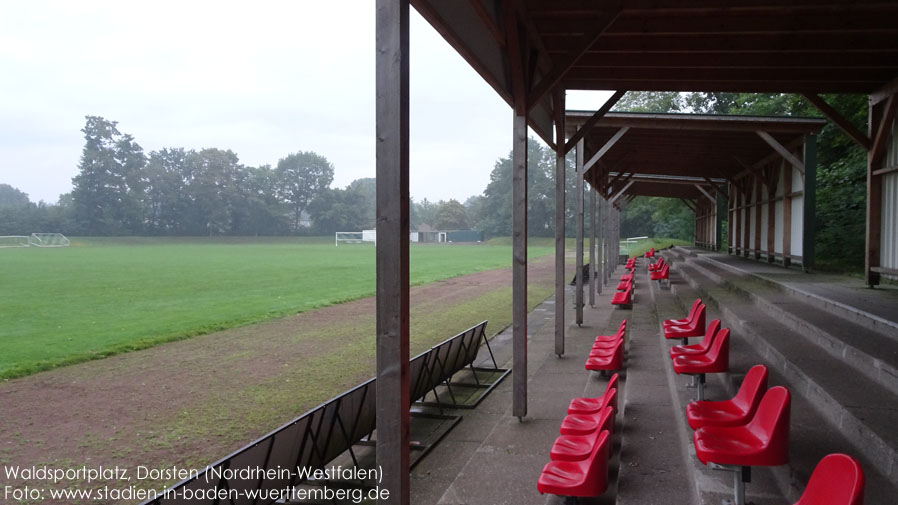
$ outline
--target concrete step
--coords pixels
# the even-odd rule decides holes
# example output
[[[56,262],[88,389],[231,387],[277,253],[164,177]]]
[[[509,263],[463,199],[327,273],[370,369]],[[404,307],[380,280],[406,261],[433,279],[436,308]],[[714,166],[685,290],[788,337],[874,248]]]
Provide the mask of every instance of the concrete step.
[[[820,415],[844,434],[856,449],[855,454],[862,454],[894,484],[898,484],[898,410],[898,396],[878,382],[860,374],[843,360],[824,351],[814,342],[780,321],[778,316],[747,301],[745,297],[719,283],[694,266],[693,261],[675,261],[671,257],[672,268],[682,275],[689,284],[700,292],[706,303],[719,311],[726,326],[731,327],[763,357],[763,362],[783,376],[791,391],[808,399]]]
[[[815,404],[803,394],[793,394],[791,413],[790,464],[781,467],[753,469],[753,481],[747,486],[748,500],[758,505],[791,503],[798,499],[815,465],[826,453],[841,452],[851,454],[861,460],[866,474],[866,504],[888,504],[898,493],[898,488],[834,425],[829,422],[822,422]],[[714,400],[726,399],[733,395],[746,371],[758,362],[769,365],[771,385],[787,385],[795,392],[788,379],[774,367],[739,333],[732,333],[730,359],[731,370],[729,374],[713,374],[708,377],[707,398]],[[709,469],[695,459],[693,448],[694,471],[702,503],[717,504],[729,497],[731,478],[729,474]],[[659,319],[679,317],[696,297],[697,290],[673,271],[671,295],[679,300],[676,305],[669,304],[665,307],[662,294],[656,292]],[[694,396],[694,390],[684,388],[685,379],[676,376],[681,410]],[[713,302],[708,309],[709,318],[720,318],[727,324],[728,319],[720,313]],[[687,429],[687,438],[691,439],[692,431]],[[671,306],[677,307],[674,311],[669,311]]]
[[[866,326],[832,313],[826,306],[818,306],[805,297],[796,297],[776,284],[763,281],[755,276],[743,274],[726,268],[719,263],[699,257],[686,258],[688,264],[700,271],[716,283],[747,299],[791,329],[817,344],[822,350],[852,366],[860,373],[877,382],[894,393],[898,395],[898,342],[889,335],[872,330]]]

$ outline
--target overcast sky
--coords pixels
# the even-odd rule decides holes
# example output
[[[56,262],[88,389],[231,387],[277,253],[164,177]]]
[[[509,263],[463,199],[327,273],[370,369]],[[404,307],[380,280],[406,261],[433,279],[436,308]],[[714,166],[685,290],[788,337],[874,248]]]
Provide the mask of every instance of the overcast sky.
[[[84,115],[98,115],[118,122],[120,132],[132,134],[147,153],[166,147],[233,149],[245,165],[276,164],[283,156],[296,151],[315,151],[335,164],[334,187],[344,187],[354,179],[374,176],[374,75],[374,2],[370,0],[319,1],[201,1],[105,2],[84,0],[57,2],[0,0],[0,181],[28,193],[32,201],[55,202],[60,194],[70,191],[83,145]],[[496,160],[510,152],[512,110],[412,8],[411,37],[411,195],[418,200],[459,199],[483,192]],[[569,95],[568,109],[597,109],[604,95]]]

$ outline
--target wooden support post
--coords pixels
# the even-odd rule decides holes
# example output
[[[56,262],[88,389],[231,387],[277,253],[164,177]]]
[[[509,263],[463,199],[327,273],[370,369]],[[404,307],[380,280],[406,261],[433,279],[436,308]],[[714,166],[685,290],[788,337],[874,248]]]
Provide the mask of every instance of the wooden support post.
[[[727,212],[728,201],[725,194],[718,191],[716,194],[717,197],[715,215],[715,241],[714,248],[717,252],[721,250],[723,236],[722,232],[723,228],[722,224],[726,218]]]
[[[576,213],[576,221],[577,225],[576,238],[576,265],[575,302],[576,324],[582,325],[583,321],[583,306],[584,302],[583,283],[583,277],[584,253],[583,249],[584,241],[584,168],[583,160],[584,156],[584,141],[582,140],[577,144],[576,153],[576,164],[577,168],[576,191],[577,200]]]
[[[604,276],[604,237],[603,219],[606,212],[603,206],[604,198],[598,195],[596,204],[598,213],[597,220],[597,247],[598,251],[597,258],[597,292],[600,296],[603,292]],[[598,193],[598,188],[594,188],[594,192]]]
[[[378,239],[376,245],[376,422],[377,428],[376,463],[382,470],[381,489],[388,491],[389,497],[377,500],[379,504],[409,505],[409,421],[410,415],[409,356],[409,0],[376,0],[376,207]]]
[[[791,164],[786,163],[782,164],[784,186],[783,207],[783,265],[787,267],[791,265],[791,233],[792,211],[792,183],[793,177]]]
[[[527,177],[527,115],[515,111],[513,121],[513,147],[512,151],[513,187],[513,368],[513,415],[522,419],[527,413],[527,291],[527,200],[528,196]]]
[[[556,157],[555,178],[556,185],[555,192],[555,292],[555,352],[559,357],[563,355],[565,350],[565,225],[566,167],[564,140],[565,94],[562,89],[555,92]]]
[[[589,291],[589,303],[591,307],[595,307],[596,279],[596,256],[595,252],[596,244],[596,192],[594,187],[589,188],[590,229],[589,238],[589,260],[590,268]]]
[[[734,241],[736,220],[735,211],[737,196],[739,192],[734,183],[731,182],[732,188],[729,188],[727,193],[728,197],[728,239],[727,250],[728,254],[735,254],[736,249],[735,239]]]
[[[761,242],[762,220],[762,206],[761,202],[762,188],[762,181],[760,177],[756,177],[754,205],[755,215],[754,230],[755,228],[754,251],[754,259],[759,260],[761,256]]]
[[[870,135],[873,140],[871,149],[868,153],[866,213],[865,274],[866,282],[871,288],[880,283],[880,273],[872,270],[881,266],[881,241],[883,174],[877,174],[881,157],[891,136],[891,129],[898,105],[898,95],[893,90],[886,99],[884,95],[874,100],[871,95],[871,104],[869,108],[868,124]]]
[[[803,198],[803,222],[802,226],[803,234],[802,267],[804,271],[809,272],[814,266],[815,258],[816,224],[816,135],[808,134],[805,138],[803,160],[805,168]]]
[[[775,259],[775,239],[776,217],[776,192],[778,185],[778,177],[777,170],[775,165],[771,165],[770,170],[773,176],[770,178],[771,182],[768,186],[768,214],[767,237],[767,263],[774,263]]]
[[[747,189],[744,202],[744,220],[743,233],[744,233],[742,242],[743,246],[743,257],[749,257],[751,244],[750,238],[751,224],[751,207],[750,207],[754,200],[754,196],[751,191],[752,185],[749,178],[749,182],[747,185],[746,183]]]

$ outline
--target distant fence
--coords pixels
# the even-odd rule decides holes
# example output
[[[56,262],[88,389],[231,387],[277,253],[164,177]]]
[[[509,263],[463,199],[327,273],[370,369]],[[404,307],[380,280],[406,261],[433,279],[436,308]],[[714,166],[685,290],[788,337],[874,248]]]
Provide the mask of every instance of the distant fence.
[[[304,477],[298,474],[297,469],[321,469],[336,457],[348,451],[354,463],[359,466],[353,446],[364,439],[370,439],[376,427],[375,379],[375,377],[314,408],[290,422],[207,467],[202,472],[178,483],[141,505],[169,505],[187,503],[192,505],[228,503],[270,504],[278,501],[273,491],[288,489],[302,484]],[[449,385],[452,376],[467,367],[476,375],[474,364],[481,341],[485,342],[492,358],[492,352],[485,336],[486,320],[410,359],[410,399],[412,403],[424,398],[430,393],[439,398],[436,387]],[[254,495],[274,497],[270,500],[247,498]],[[498,368],[493,358],[494,371],[509,372]]]

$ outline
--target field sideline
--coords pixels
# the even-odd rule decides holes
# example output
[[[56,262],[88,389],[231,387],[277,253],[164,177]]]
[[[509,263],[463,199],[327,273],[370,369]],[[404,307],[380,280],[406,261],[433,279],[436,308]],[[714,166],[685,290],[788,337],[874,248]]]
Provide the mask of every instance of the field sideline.
[[[232,327],[236,327],[375,295],[374,245],[368,244],[334,246],[331,238],[224,238],[220,239],[146,238],[99,239],[73,239],[73,247],[58,249],[1,249],[0,273],[4,286],[0,299],[0,378],[18,377],[54,367],[94,359]],[[480,271],[511,266],[511,247],[496,245],[412,245],[410,253],[410,282],[418,285]],[[551,246],[530,246],[528,255],[535,259],[552,253]]]

